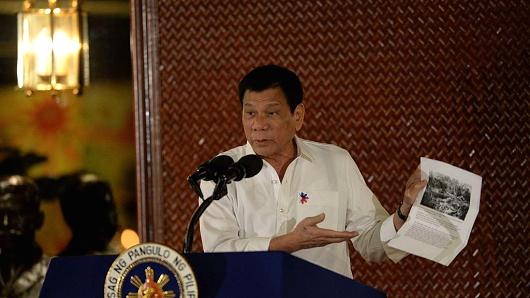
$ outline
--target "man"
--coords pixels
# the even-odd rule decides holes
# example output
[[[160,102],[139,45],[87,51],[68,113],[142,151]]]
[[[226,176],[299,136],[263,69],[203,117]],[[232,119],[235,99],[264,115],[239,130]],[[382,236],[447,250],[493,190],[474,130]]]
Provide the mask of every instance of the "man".
[[[40,201],[37,195],[37,189],[35,185],[30,179],[23,176],[13,175],[0,177],[0,297],[38,297],[45,275],[49,261],[48,257],[43,256],[42,251],[35,241],[35,231],[43,224],[43,215],[39,208]]]
[[[403,224],[418,192],[425,186],[426,182],[420,180],[419,169],[412,175],[407,184],[399,215],[389,216],[365,183],[360,171],[347,151],[336,146],[299,139],[295,134],[301,129],[304,119],[303,90],[297,75],[285,68],[274,65],[266,65],[253,70],[242,79],[239,86],[239,96],[242,106],[242,121],[247,144],[222,153],[236,160],[247,154],[257,154],[263,157],[264,165],[259,175],[228,185],[228,195],[213,203],[205,212],[200,221],[204,251],[285,251],[346,276],[352,277],[346,240],[352,242],[354,247],[367,261],[379,261],[389,258],[397,262],[407,254],[385,245]],[[213,190],[213,183],[202,183],[203,193],[208,196]]]
[[[60,254],[61,256],[78,255],[103,254],[114,254],[116,253],[109,244],[116,233],[118,227],[117,220],[117,213],[110,185],[94,174],[83,172],[78,172],[72,174],[64,175],[58,179],[59,188],[58,195],[61,208],[64,218],[72,233],[72,238],[66,247]]]

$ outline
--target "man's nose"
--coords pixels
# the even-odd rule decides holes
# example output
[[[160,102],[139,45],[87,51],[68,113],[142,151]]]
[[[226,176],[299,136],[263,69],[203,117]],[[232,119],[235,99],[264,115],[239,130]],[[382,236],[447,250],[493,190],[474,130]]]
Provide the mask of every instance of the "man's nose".
[[[269,127],[269,123],[267,117],[264,115],[259,115],[259,114],[255,117],[252,128],[254,130],[264,130],[268,128]]]

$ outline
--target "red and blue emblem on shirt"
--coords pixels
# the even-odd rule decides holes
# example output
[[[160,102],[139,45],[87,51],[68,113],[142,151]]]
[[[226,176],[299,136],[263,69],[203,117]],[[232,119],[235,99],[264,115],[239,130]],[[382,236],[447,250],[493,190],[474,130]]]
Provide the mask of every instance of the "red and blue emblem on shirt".
[[[307,203],[309,199],[308,194],[303,192],[300,192],[300,203],[303,204]]]

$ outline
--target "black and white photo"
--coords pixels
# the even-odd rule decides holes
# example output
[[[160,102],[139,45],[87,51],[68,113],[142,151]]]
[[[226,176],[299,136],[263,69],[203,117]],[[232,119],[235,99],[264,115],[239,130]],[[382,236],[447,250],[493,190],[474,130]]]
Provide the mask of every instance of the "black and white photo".
[[[430,171],[428,183],[421,201],[421,205],[434,209],[447,215],[455,217],[464,220],[470,206],[471,190],[471,186],[449,176],[436,172]]]

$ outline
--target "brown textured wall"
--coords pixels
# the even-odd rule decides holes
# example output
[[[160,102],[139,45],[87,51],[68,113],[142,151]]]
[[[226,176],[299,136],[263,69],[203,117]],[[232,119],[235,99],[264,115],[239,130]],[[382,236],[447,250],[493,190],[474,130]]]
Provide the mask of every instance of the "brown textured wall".
[[[486,1],[334,1],[158,1],[158,54],[160,105],[160,131],[164,242],[180,250],[187,221],[196,205],[196,200],[185,180],[198,164],[222,151],[243,143],[244,139],[239,122],[239,105],[236,92],[238,80],[255,65],[276,63],[295,69],[305,85],[307,116],[301,136],[318,141],[335,143],[348,149],[357,162],[369,185],[389,211],[393,211],[400,200],[406,178],[419,162],[419,157],[427,155],[475,172],[484,178],[480,210],[468,245],[448,268],[412,255],[398,264],[368,264],[355,254],[352,259],[355,279],[385,291],[389,296],[432,297],[528,297],[530,284],[528,253],[528,214],[530,110],[530,54],[529,33],[530,7],[527,1],[490,0]]]

